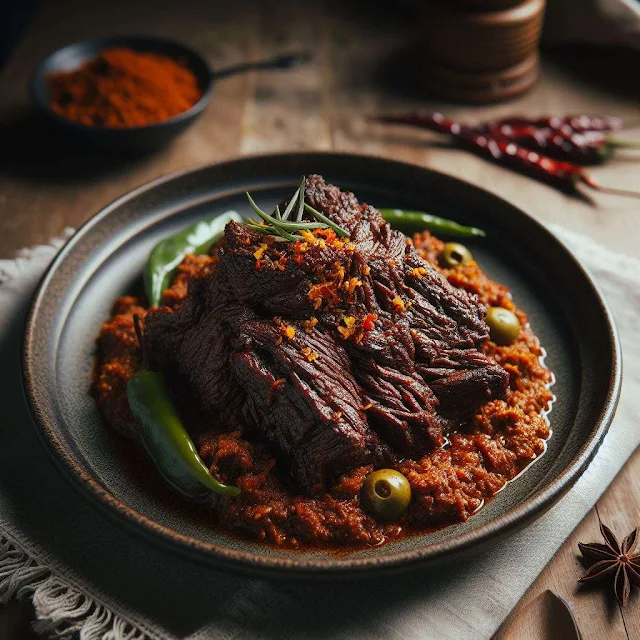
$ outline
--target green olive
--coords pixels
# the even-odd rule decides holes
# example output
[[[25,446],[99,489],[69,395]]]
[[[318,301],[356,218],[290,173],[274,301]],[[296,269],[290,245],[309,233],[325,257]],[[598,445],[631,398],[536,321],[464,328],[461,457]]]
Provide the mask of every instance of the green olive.
[[[380,520],[395,521],[402,517],[407,510],[411,499],[411,487],[406,477],[401,473],[392,469],[380,469],[367,476],[361,489],[361,499],[365,508],[371,515]]]
[[[486,315],[485,319],[490,329],[490,337],[492,341],[499,345],[504,346],[511,345],[518,336],[520,332],[521,326],[517,316],[511,311],[502,307],[490,307]]]
[[[452,268],[467,264],[473,260],[473,257],[470,251],[463,245],[458,243],[451,242],[449,243],[445,243],[441,252],[439,255],[439,262],[442,267]]]

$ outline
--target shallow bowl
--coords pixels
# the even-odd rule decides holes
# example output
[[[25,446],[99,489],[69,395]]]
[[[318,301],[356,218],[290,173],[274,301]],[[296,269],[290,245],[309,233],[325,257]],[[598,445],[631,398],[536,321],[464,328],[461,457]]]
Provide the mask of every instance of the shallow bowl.
[[[574,483],[593,458],[611,422],[619,394],[621,375],[620,346],[611,315],[593,280],[572,253],[541,224],[515,206],[486,191],[455,178],[416,166],[377,158],[329,153],[297,153],[247,158],[166,176],[128,193],[92,217],[61,250],[41,282],[27,322],[24,344],[24,385],[41,439],[63,473],[93,505],[155,544],[218,568],[290,577],[331,578],[397,571],[475,553],[505,537],[549,509]],[[363,201],[381,207],[420,209],[486,229],[487,237],[470,245],[474,256],[489,276],[509,286],[516,302],[528,315],[533,329],[547,352],[546,362],[555,375],[555,402],[549,417],[553,431],[546,453],[469,520],[426,534],[406,537],[379,547],[337,552],[324,549],[289,551],[238,537],[213,525],[209,514],[178,499],[158,478],[151,465],[131,442],[122,440],[104,427],[89,391],[95,362],[95,339],[115,299],[126,292],[142,293],[141,273],[151,247],[160,239],[201,218],[230,210],[249,214],[245,189],[267,208],[294,192],[303,174],[320,173],[329,181],[353,192]]]
[[[30,87],[32,98],[39,109],[60,129],[80,142],[112,151],[134,153],[152,151],[164,146],[194,122],[210,101],[214,82],[214,73],[204,56],[195,50],[172,40],[143,36],[123,36],[98,39],[71,44],[49,55],[38,67],[32,76]],[[56,73],[73,71],[103,51],[114,47],[123,47],[139,52],[162,54],[182,62],[195,76],[202,94],[200,99],[189,109],[169,119],[151,125],[122,128],[112,128],[89,125],[74,121],[58,114],[50,106],[50,94],[46,77]]]

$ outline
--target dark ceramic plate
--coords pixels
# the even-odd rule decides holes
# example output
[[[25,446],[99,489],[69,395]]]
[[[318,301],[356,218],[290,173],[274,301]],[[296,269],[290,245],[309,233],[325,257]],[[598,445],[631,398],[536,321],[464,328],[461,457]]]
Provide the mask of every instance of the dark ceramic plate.
[[[518,208],[485,191],[457,179],[415,166],[376,158],[325,153],[304,153],[247,158],[165,177],[138,188],[104,209],[79,230],[57,257],[40,285],[26,328],[24,352],[25,387],[42,440],[61,469],[88,498],[120,522],[167,548],[213,565],[247,571],[316,577],[358,574],[397,569],[443,559],[460,552],[475,552],[483,545],[539,516],[570,488],[592,459],[610,424],[619,393],[621,374],[620,349],[611,315],[589,275],[566,248],[542,226]],[[206,514],[174,497],[138,451],[103,428],[89,391],[94,361],[95,338],[116,296],[141,289],[141,272],[150,249],[158,240],[203,217],[233,209],[248,214],[244,190],[250,190],[262,204],[275,203],[294,191],[302,174],[316,172],[376,206],[422,209],[486,229],[488,238],[473,244],[473,254],[490,276],[510,286],[517,304],[528,313],[533,329],[548,352],[547,363],[557,378],[553,390],[557,397],[550,416],[553,432],[546,454],[468,521],[429,534],[413,536],[380,547],[347,552],[283,550],[235,537],[208,524]]]

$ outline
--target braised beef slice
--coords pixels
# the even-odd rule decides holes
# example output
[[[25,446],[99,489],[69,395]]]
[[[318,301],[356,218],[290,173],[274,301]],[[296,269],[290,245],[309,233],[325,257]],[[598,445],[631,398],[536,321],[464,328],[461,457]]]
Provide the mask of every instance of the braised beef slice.
[[[489,334],[484,318],[486,310],[475,296],[452,286],[416,253],[403,234],[390,228],[375,208],[359,204],[354,195],[327,184],[318,175],[306,179],[306,201],[350,232],[351,244],[319,243],[297,253],[292,243],[280,242],[232,222],[227,225],[217,273],[206,281],[194,283],[184,304],[173,312],[161,309],[149,314],[146,321],[147,344],[156,366],[170,373],[172,381],[187,388],[203,412],[217,417],[220,429],[246,428],[260,435],[281,458],[289,461],[291,475],[308,491],[320,490],[339,474],[355,466],[388,461],[395,456],[416,457],[443,443],[446,433],[461,426],[488,400],[505,397],[508,373],[480,351]],[[309,288],[324,282],[332,271],[339,270],[341,280],[357,279],[357,286],[315,309]],[[361,319],[369,314],[376,319],[373,329],[346,337],[340,330],[345,317]],[[306,333],[304,321],[313,315],[319,323]]]
[[[171,384],[180,387],[180,397],[193,398],[198,405],[201,415],[210,417],[211,422],[201,424],[201,428],[239,429],[242,423],[237,409],[244,401],[244,392],[238,383],[229,373],[229,362],[233,352],[230,339],[236,326],[246,320],[255,318],[255,314],[246,306],[223,301],[219,295],[220,305],[209,305],[208,297],[216,299],[216,281],[192,281],[189,286],[189,293],[183,305],[174,312],[166,308],[161,308],[147,315],[145,322],[145,342],[154,369],[163,371]],[[208,286],[214,290],[212,296],[208,296]]]
[[[309,204],[349,230],[357,248],[353,261],[359,260],[361,267],[357,270],[364,284],[355,291],[355,301],[346,311],[357,317],[369,312],[379,315],[375,330],[366,333],[366,338],[359,343],[347,342],[356,378],[374,406],[368,413],[370,425],[405,456],[413,457],[443,443],[443,433],[461,426],[485,403],[494,398],[504,397],[508,380],[507,372],[480,351],[488,336],[488,328],[484,320],[486,310],[475,296],[452,286],[434,269],[420,258],[401,232],[391,229],[376,209],[359,203],[354,196],[326,183],[319,175],[307,178],[306,195]],[[394,311],[396,295],[412,304],[400,315]],[[368,276],[362,273],[366,265],[371,270]],[[425,270],[416,275],[418,268]]]
[[[333,336],[317,330],[307,335],[301,326],[296,326],[296,338],[278,343],[282,335],[279,320],[245,322],[240,331],[238,349],[230,362],[233,372],[246,391],[246,400],[241,410],[246,423],[260,426],[269,441],[275,443],[281,453],[291,460],[291,472],[305,487],[322,489],[326,479],[354,466],[383,460],[389,453],[376,434],[369,429],[363,408],[363,395],[350,372],[350,363],[346,352]],[[300,349],[310,349],[310,353],[318,356],[309,362]]]

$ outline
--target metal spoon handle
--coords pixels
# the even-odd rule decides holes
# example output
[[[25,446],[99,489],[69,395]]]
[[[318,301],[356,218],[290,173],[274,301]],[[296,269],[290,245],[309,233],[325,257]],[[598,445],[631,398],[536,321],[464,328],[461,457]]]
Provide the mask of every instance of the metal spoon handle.
[[[287,69],[309,61],[311,57],[309,53],[305,52],[296,53],[281,55],[263,61],[246,63],[241,64],[229,67],[220,71],[214,72],[215,78],[218,79],[254,70],[265,69]]]

